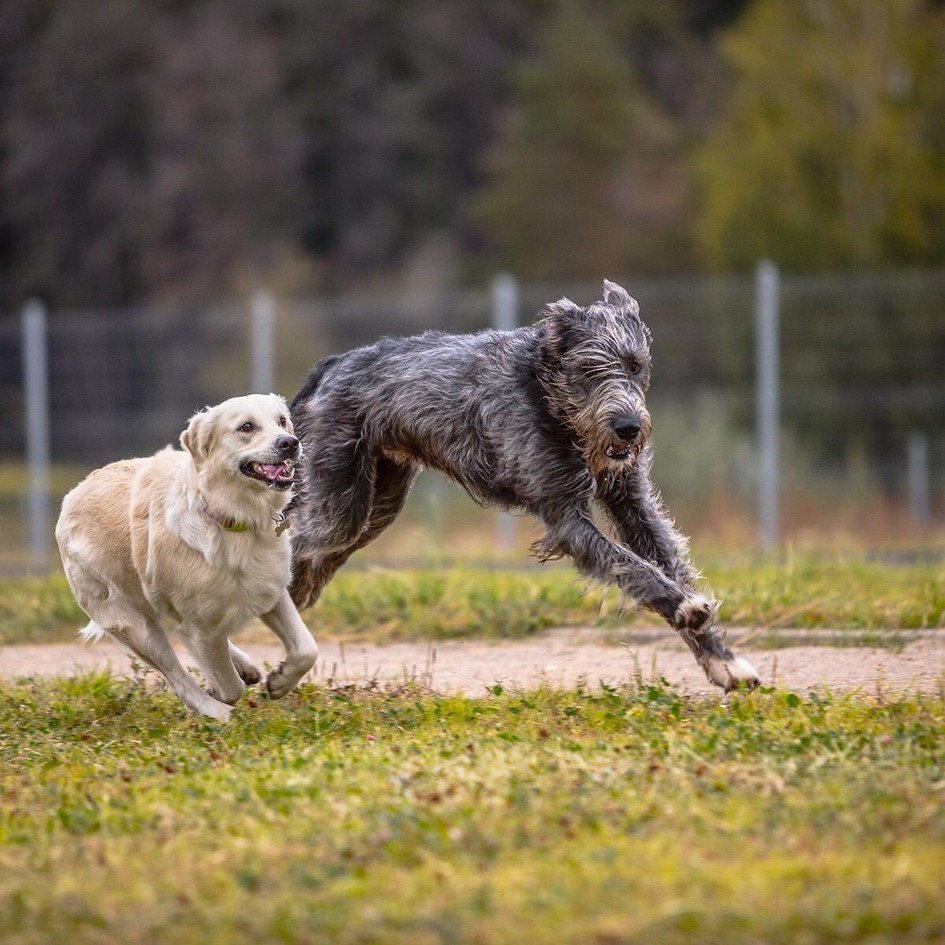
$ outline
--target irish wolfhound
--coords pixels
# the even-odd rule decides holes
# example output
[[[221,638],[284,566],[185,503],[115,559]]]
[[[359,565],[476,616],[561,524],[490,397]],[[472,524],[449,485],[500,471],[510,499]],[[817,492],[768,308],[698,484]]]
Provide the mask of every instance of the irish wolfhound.
[[[432,331],[411,338],[391,337],[318,363],[291,405],[292,419],[305,447],[300,495],[293,503],[293,599],[302,607],[313,604],[334,573],[354,551],[370,542],[397,517],[421,465],[440,471],[463,487],[478,503],[527,511],[543,521],[547,533],[533,548],[542,560],[569,555],[584,576],[617,585],[626,597],[662,616],[683,638],[710,681],[726,689],[758,685],[758,675],[749,662],[733,654],[715,628],[717,603],[698,592],[686,540],[675,528],[651,480],[650,418],[644,401],[650,378],[650,334],[640,317],[638,304],[620,285],[604,282],[604,299],[583,309],[565,298],[548,306],[533,325],[512,331],[455,336]],[[613,523],[620,541],[610,539],[591,518],[594,502]]]

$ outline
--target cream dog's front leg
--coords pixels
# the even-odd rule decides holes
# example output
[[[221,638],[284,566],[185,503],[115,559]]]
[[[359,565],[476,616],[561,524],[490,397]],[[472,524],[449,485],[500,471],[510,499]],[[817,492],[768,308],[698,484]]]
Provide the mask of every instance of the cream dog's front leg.
[[[274,609],[260,616],[264,623],[279,637],[286,649],[286,656],[282,663],[268,675],[266,686],[270,696],[275,699],[284,697],[314,665],[318,656],[318,647],[310,632],[302,620],[286,589]]]
[[[219,701],[232,705],[236,703],[243,694],[246,687],[232,659],[228,638],[224,632],[217,630],[208,632],[194,627],[186,627],[181,629],[181,635],[187,647],[207,681],[212,696]]]

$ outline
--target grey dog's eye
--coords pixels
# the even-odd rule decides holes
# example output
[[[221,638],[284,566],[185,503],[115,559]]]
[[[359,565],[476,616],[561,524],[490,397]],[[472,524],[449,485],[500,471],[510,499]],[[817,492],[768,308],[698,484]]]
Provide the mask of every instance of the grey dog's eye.
[[[239,430],[245,433],[249,433],[253,432],[255,428],[253,423],[251,421],[247,421],[240,425]]]
[[[640,373],[641,369],[642,369],[640,363],[635,359],[631,359],[633,358],[627,360],[626,364],[628,372],[632,375],[636,375]]]

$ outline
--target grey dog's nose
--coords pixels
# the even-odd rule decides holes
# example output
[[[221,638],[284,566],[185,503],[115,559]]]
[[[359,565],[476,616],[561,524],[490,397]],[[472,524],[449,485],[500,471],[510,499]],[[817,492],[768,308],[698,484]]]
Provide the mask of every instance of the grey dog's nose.
[[[278,437],[275,441],[274,445],[276,449],[283,453],[289,454],[296,453],[299,447],[299,442],[298,438],[292,435],[286,434]]]
[[[615,419],[613,423],[613,430],[620,439],[626,442],[631,442],[638,436],[643,426],[637,417],[626,415]]]

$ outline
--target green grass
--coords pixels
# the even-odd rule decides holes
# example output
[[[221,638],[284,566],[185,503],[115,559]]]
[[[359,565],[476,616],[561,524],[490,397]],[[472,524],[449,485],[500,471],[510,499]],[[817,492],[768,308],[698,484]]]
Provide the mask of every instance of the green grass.
[[[26,681],[0,688],[0,938],[4,945],[269,942],[511,945],[870,942],[874,945],[945,941],[945,702],[942,695],[876,699],[767,690],[722,703],[685,699],[662,684],[590,691],[486,692],[481,700],[406,690],[388,693],[303,689],[281,703],[245,700],[226,727],[189,717],[174,698],[103,674],[50,683]]]
[[[571,568],[563,567],[516,571],[445,567],[441,569],[405,571],[376,571],[342,570],[328,587],[317,607],[305,615],[321,636],[387,639],[467,637],[518,638],[555,626],[574,625],[610,627],[635,623],[659,623],[652,615],[622,610],[616,592],[586,586]],[[895,566],[867,562],[853,557],[808,556],[782,561],[709,562],[705,576],[724,601],[722,620],[733,625],[785,628],[844,628],[865,631],[945,627],[945,563]],[[85,620],[61,576],[44,579],[0,579],[0,643],[68,639]]]

